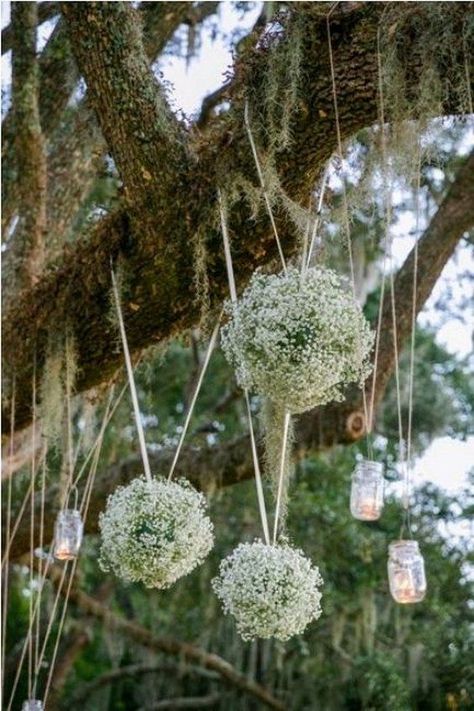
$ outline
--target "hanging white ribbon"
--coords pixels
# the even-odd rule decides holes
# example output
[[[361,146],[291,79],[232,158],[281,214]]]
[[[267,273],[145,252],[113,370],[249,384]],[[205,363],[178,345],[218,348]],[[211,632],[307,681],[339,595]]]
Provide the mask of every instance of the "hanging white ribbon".
[[[141,453],[145,476],[150,484],[152,481],[152,477],[150,468],[143,427],[140,413],[137,393],[132,364],[130,356],[119,295],[115,274],[112,267],[111,272],[113,291],[115,300],[120,332],[131,394]]]
[[[276,545],[279,523],[283,485],[285,474],[285,468],[286,452],[288,436],[289,424],[291,416],[289,412],[285,412],[283,426],[282,449],[281,454],[279,478],[274,521],[273,538],[273,545]]]
[[[285,276],[287,273],[286,263],[282,247],[272,209],[271,204],[266,189],[264,177],[250,125],[248,107],[248,102],[246,100],[244,110],[244,120],[255,163],[267,210],[274,234],[280,258]]]
[[[211,355],[216,343],[219,331],[223,311],[222,309],[210,339],[205,357],[198,380],[188,411],[180,438],[168,476],[168,481],[170,481],[173,475],[175,467],[179,457],[192,415],[210,359]]]
[[[261,521],[265,542],[268,546],[270,543],[269,528],[264,497],[262,481],[254,432],[248,389],[244,389],[244,393],[246,402],[249,427],[257,496]],[[237,300],[237,296],[228,232],[224,206],[220,189],[218,189],[218,196],[225,257],[228,281],[231,299],[234,304]]]

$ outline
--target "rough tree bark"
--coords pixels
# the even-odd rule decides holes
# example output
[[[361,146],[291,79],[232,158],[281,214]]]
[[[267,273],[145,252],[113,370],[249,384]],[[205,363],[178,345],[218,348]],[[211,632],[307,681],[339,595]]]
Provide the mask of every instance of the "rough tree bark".
[[[460,169],[433,219],[418,242],[418,274],[416,300],[416,313],[420,310],[430,293],[444,265],[454,250],[462,233],[474,223],[474,151]],[[361,391],[354,389],[343,403],[333,403],[304,414],[296,419],[295,455],[300,458],[338,443],[349,444],[365,434],[365,423]],[[216,447],[203,445],[197,450],[193,447],[184,448],[177,466],[177,474],[188,478],[200,490],[207,491],[234,484],[253,477],[254,471],[247,435]],[[133,457],[98,474],[94,487],[94,495],[86,527],[89,534],[97,531],[98,514],[104,508],[107,497],[118,485],[127,483],[142,471],[141,458]],[[411,251],[397,276],[394,285],[397,310],[397,334],[399,349],[411,331],[411,317],[415,252]],[[381,401],[395,364],[395,354],[390,293],[388,289],[383,308],[379,362],[375,387],[375,407]],[[47,493],[44,526],[46,539],[52,536],[55,514],[53,503],[57,494],[53,486]],[[15,559],[29,550],[29,530],[20,528],[11,546],[10,557]],[[150,454],[152,470],[158,473],[168,472],[174,452],[164,450],[158,454]],[[369,377],[366,384],[367,397],[369,401],[373,380]],[[37,505],[39,514],[40,501],[38,496]],[[38,515],[34,517],[38,527]]]
[[[39,74],[36,50],[37,14],[37,2],[14,3],[12,5],[12,102],[15,158],[16,162],[16,183],[19,197],[18,224],[12,249],[7,253],[7,258],[10,263],[9,274],[14,281],[10,286],[13,291],[24,286],[30,287],[37,282],[43,266],[44,252],[44,233],[46,225],[46,151],[40,123],[39,102]]]
[[[236,76],[229,93],[231,108],[227,114],[210,122],[204,136],[192,133],[188,138],[170,116],[163,118],[161,90],[152,84],[144,59],[140,36],[123,19],[111,29],[103,15],[111,6],[88,3],[88,11],[95,19],[87,25],[80,8],[67,7],[68,19],[78,31],[75,52],[81,58],[88,46],[101,47],[109,30],[112,34],[105,43],[111,66],[102,67],[99,60],[82,57],[98,111],[104,111],[101,121],[118,163],[130,178],[129,195],[137,196],[141,217],[125,203],[69,249],[34,289],[23,292],[5,315],[4,326],[5,358],[16,375],[18,407],[16,420],[19,428],[26,426],[30,417],[30,388],[34,346],[41,367],[48,335],[59,324],[68,323],[79,345],[79,376],[77,384],[78,392],[108,380],[120,363],[120,354],[109,346],[115,337],[107,323],[110,260],[121,258],[126,269],[128,291],[125,297],[125,315],[131,348],[135,351],[173,335],[195,324],[199,316],[193,286],[192,239],[199,228],[207,234],[208,268],[214,305],[221,301],[227,291],[220,236],[215,226],[215,188],[238,174],[256,177],[242,123],[243,102],[252,87],[252,106],[259,106],[269,54],[266,44],[252,45],[236,66]],[[278,157],[277,168],[284,187],[292,199],[305,200],[321,167],[335,147],[334,119],[325,20],[311,2],[292,5],[275,51],[282,51],[286,40],[290,42],[296,19],[304,15],[308,30],[303,39],[301,104],[293,119],[294,145]],[[334,55],[342,133],[345,138],[377,119],[377,29],[384,2],[358,5],[332,19]],[[245,284],[254,268],[275,258],[275,248],[266,218],[252,223],[245,202],[236,204],[231,215],[231,229],[236,234],[235,263],[238,285]],[[154,136],[165,140],[168,150],[154,145],[149,153],[163,158],[167,164],[152,162],[142,146],[138,121],[132,122],[139,135],[129,136],[130,128],[122,128],[134,147],[129,165],[114,122],[114,109],[108,91],[117,92],[117,87],[109,88],[104,98],[97,96],[106,76],[123,84],[138,111],[144,109],[143,125],[151,125]],[[419,58],[410,54],[410,24],[403,24],[403,39],[410,91],[415,91],[420,74]],[[278,218],[287,256],[295,252],[295,236],[287,217],[281,213]],[[465,10],[462,3],[453,3],[453,21],[463,22]],[[136,81],[142,88],[141,98],[133,97],[130,85]],[[94,69],[97,60],[106,75],[97,77]],[[140,160],[147,174],[140,185]],[[156,194],[149,195],[148,185],[156,186]],[[118,54],[123,65],[123,74],[116,61]],[[411,12],[421,11],[421,5],[411,7]],[[169,165],[177,168],[173,179]],[[4,426],[8,429],[8,415],[4,415]],[[120,12],[132,12],[131,5]],[[126,307],[132,301],[135,310]]]
[[[70,51],[69,40],[62,20],[59,20],[39,59],[38,66],[39,77],[38,98],[39,118],[44,139],[47,143],[62,120],[64,111],[79,78],[74,60]],[[2,230],[4,239],[8,228],[18,210],[17,170],[16,169],[14,112],[12,108],[2,123]],[[38,7],[38,14],[41,15],[41,7],[49,3],[41,3]]]
[[[50,241],[60,247],[71,234],[79,209],[94,187],[104,162],[107,145],[100,130],[86,93],[74,111],[67,116],[57,135],[52,137],[48,169],[48,233]],[[141,22],[143,26],[143,42],[147,58],[150,64],[160,55],[178,27],[182,23],[199,23],[216,9],[217,3],[202,3],[195,7],[186,2],[162,3],[144,3],[140,10]],[[52,258],[58,255],[53,253]]]

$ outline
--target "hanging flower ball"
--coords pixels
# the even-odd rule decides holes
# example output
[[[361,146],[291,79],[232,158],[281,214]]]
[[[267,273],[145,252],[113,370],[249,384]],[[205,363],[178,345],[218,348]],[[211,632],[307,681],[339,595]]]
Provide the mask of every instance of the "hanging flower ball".
[[[162,479],[153,479],[151,483],[143,477],[134,479],[128,486],[118,487],[108,499],[105,512],[100,515],[99,523],[102,539],[99,563],[104,571],[111,571],[126,581],[143,582],[145,586],[163,589],[169,587],[179,578],[189,573],[202,562],[212,548],[214,543],[213,526],[207,514],[205,497],[194,489],[186,480],[168,482]]]
[[[304,279],[296,268],[289,269],[287,275],[283,273],[268,275],[256,272],[239,300],[226,306],[231,319],[222,330],[222,344],[226,357],[236,370],[236,376],[240,385],[267,397],[294,413],[299,413],[334,400],[343,400],[343,389],[350,383],[362,383],[371,371],[369,356],[374,340],[374,335],[359,306],[340,277],[330,269],[320,267],[307,269]]]
[[[252,543],[241,544],[226,558],[221,562],[218,576],[212,581],[213,589],[223,604],[224,612],[233,615],[236,621],[238,631],[244,640],[274,637],[283,641],[303,632],[310,622],[319,618],[322,611],[320,606],[321,594],[318,588],[324,583],[317,567],[313,567],[310,560],[299,550],[286,545],[268,546],[259,540]]]

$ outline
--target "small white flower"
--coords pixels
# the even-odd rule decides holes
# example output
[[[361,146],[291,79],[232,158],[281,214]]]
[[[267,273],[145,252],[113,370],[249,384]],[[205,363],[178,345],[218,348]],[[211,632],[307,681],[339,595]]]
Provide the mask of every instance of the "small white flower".
[[[319,618],[321,614],[320,602],[322,595],[318,588],[323,584],[319,571],[302,552],[287,545],[269,546],[260,541],[252,543],[240,544],[228,557],[221,561],[219,575],[212,581],[213,589],[223,604],[224,612],[234,616],[238,630],[244,640],[273,637],[284,641],[297,634],[301,634],[310,622]]]
[[[375,337],[359,306],[335,271],[320,267],[307,270],[304,281],[296,268],[290,268],[287,274],[267,275],[257,272],[253,275],[249,285],[235,304],[226,304],[230,319],[222,331],[222,347],[227,358],[234,367],[239,384],[269,398],[293,413],[299,413],[334,400],[342,400],[345,386],[355,382],[362,383],[371,371],[369,356]]]
[[[206,499],[185,480],[169,482],[162,479],[155,479],[150,483],[143,477],[135,479],[126,487],[119,487],[108,498],[106,509],[99,519],[102,540],[99,563],[104,571],[110,571],[127,581],[141,581],[148,587],[167,588],[179,578],[189,573],[202,562],[214,545],[213,526],[206,512]]]

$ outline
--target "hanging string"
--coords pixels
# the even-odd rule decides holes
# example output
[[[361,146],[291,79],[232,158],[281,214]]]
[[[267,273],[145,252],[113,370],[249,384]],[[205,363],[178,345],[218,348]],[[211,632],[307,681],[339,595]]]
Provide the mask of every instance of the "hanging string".
[[[415,360],[416,326],[417,312],[417,290],[418,268],[418,247],[419,225],[419,196],[421,188],[421,147],[419,143],[418,147],[417,178],[415,189],[415,234],[412,293],[411,328],[410,351],[409,384],[408,407],[407,440],[403,502],[404,514],[401,528],[400,537],[401,539],[406,526],[410,537],[412,537],[411,522],[411,500],[412,448],[413,399]]]
[[[201,368],[197,384],[194,390],[191,402],[189,406],[185,421],[172,463],[168,477],[168,481],[170,481],[173,475],[175,467],[179,457],[194,409],[208,366],[212,352],[216,343],[219,331],[221,319],[223,314],[223,310],[221,310],[218,319],[211,336],[206,353],[204,361]]]
[[[35,351],[34,357],[32,383],[32,451],[33,453],[31,467],[31,484],[30,507],[30,552],[29,601],[29,625],[33,626],[33,591],[34,571],[33,567],[34,557],[34,535],[35,513],[35,482],[36,474],[35,463],[36,441],[36,388],[37,364]],[[33,656],[33,636],[30,635],[28,654],[28,688],[29,698],[32,698],[33,676],[34,661]]]
[[[115,387],[112,386],[98,437],[97,446],[94,446],[93,459],[86,482],[80,507],[78,507],[77,488],[74,484],[70,489],[74,488],[76,492],[76,500],[74,508],[79,508],[84,524],[85,524],[93,484],[97,470],[104,436],[107,424],[110,420],[109,413]],[[64,567],[64,573],[60,579],[48,625],[39,657],[35,667],[35,679],[33,691],[35,697],[38,678],[41,669],[50,635],[51,635],[53,625],[68,567],[67,561]],[[71,587],[71,583],[74,576],[78,560],[76,557],[72,565],[62,614],[56,635],[56,639],[53,656],[53,661],[49,664],[50,669],[49,674],[51,676],[63,628],[69,592]],[[67,493],[69,498],[71,490]]]
[[[43,708],[46,709],[46,702],[48,697],[56,662],[60,642],[65,622],[69,599],[76,570],[78,561],[77,557],[73,562],[64,598],[63,606],[60,619],[51,661],[49,665],[49,669],[43,699]]]
[[[385,227],[386,233],[384,254],[389,252],[390,272],[390,301],[392,321],[393,341],[395,368],[395,377],[399,449],[399,460],[403,468],[404,466],[405,449],[401,405],[400,373],[399,366],[398,339],[394,280],[394,263],[392,242],[390,238],[389,227],[391,223],[391,212],[392,208],[391,199],[392,186],[390,181],[390,187],[384,186],[386,206],[386,212]],[[378,79],[380,114],[382,159],[384,175],[388,172],[388,164],[386,152],[384,96],[380,28],[377,34],[377,49]],[[373,386],[371,398],[371,410],[373,415],[375,392],[375,382],[376,370],[375,368]],[[382,297],[379,307],[379,317],[378,332],[380,329],[381,323]],[[384,289],[385,279],[385,257],[384,264],[382,285]],[[375,355],[378,359],[378,347]]]
[[[115,385],[112,385],[101,426],[94,451],[94,463],[97,457],[97,464],[102,446],[104,435],[107,427],[123,397],[126,390],[126,386],[123,387],[112,408],[113,397],[115,392]],[[87,478],[80,509],[81,516],[85,524],[86,518],[97,470],[97,466],[93,464],[92,467],[93,474]]]
[[[291,416],[289,412],[285,412],[283,426],[282,446],[279,477],[276,503],[273,536],[273,545],[276,545],[279,525],[280,512],[283,487],[283,483],[285,475],[286,453],[289,425]]]
[[[330,16],[338,2],[331,7],[326,19],[328,48],[329,52],[332,92],[336,127],[337,143],[339,158],[342,167],[344,162],[342,141],[337,96],[335,69],[331,35]],[[348,202],[345,177],[342,175],[343,207],[344,225],[346,237],[350,269],[353,297],[356,301],[356,295],[355,272],[352,246]],[[364,415],[367,431],[369,417],[365,387],[363,384],[362,389],[362,395]],[[367,446],[369,459],[373,457],[370,437],[367,437]],[[358,344],[360,351],[360,340]]]
[[[13,474],[10,472],[7,485],[6,536],[6,567],[3,576],[2,622],[1,658],[2,696],[3,700],[6,643],[6,622],[8,610],[9,578],[9,556],[11,521],[12,487],[12,482]],[[15,416],[16,406],[16,379],[13,375],[11,400],[9,456],[11,461],[13,460],[14,450]]]
[[[117,283],[113,267],[111,270],[112,284],[120,330],[121,337],[129,383],[139,440],[144,471],[146,477],[149,483],[152,483],[152,478],[141,417],[140,412],[132,364],[130,356],[123,317]]]
[[[19,510],[18,514],[12,527],[10,537],[8,543],[5,547],[5,551],[3,555],[1,565],[2,571],[8,560],[9,555],[12,545],[20,524],[22,520],[26,507],[31,496],[31,479]]]
[[[308,249],[306,262],[303,261],[305,273],[310,265],[315,243],[320,223],[322,207],[329,174],[329,163],[324,170],[321,182],[318,204],[317,205],[316,216],[314,221],[310,244]]]
[[[66,401],[67,433],[67,452],[69,476],[69,481],[72,481],[73,475],[73,429],[71,404],[72,390],[70,367],[70,353],[71,345],[69,332],[66,336]]]
[[[93,459],[86,482],[80,507],[81,514],[85,525],[87,517],[93,486],[98,468],[103,440],[105,431],[113,396],[114,388],[112,388],[109,397],[99,436],[99,444],[95,451]],[[53,652],[49,666],[49,670],[43,700],[43,707],[46,708],[46,704],[53,676],[58,652],[66,617],[70,594],[78,562],[78,557],[73,562],[69,579],[66,591],[64,595],[64,601],[55,641]],[[35,673],[38,675],[40,668],[39,664]]]
[[[474,114],[474,109],[471,88],[471,83],[469,61],[469,49],[467,45],[466,36],[463,32],[463,44],[464,66],[465,70],[466,84],[468,103],[468,109],[470,114]]]
[[[274,234],[278,250],[284,273],[287,274],[287,270],[286,263],[282,247],[272,209],[271,204],[266,188],[265,181],[250,124],[248,102],[246,99],[244,110],[244,121],[253,155],[266,206],[267,210]]]
[[[46,477],[46,457],[44,455],[42,465],[41,477],[40,514],[39,541],[39,550],[42,551],[44,542],[44,522],[45,500],[45,493],[46,489],[45,485]],[[38,601],[38,612],[36,616],[36,628],[35,651],[35,667],[38,667],[40,633],[41,613],[41,601],[43,586],[38,584],[38,591],[37,595]],[[38,559],[38,574],[40,581],[42,576],[43,562],[41,554]]]
[[[122,390],[112,408],[110,410],[111,395],[109,398],[109,403],[106,409],[99,434],[87,455],[87,462],[94,454],[93,464],[89,472],[83,496],[87,496],[86,501],[87,508],[90,502],[91,490],[91,486],[97,467],[93,465],[98,459],[98,453],[100,449],[105,431],[123,396],[127,388],[126,384]],[[15,695],[29,643],[33,630],[33,624],[31,624],[27,631],[16,673],[10,696],[9,704],[6,711],[10,711],[13,700]],[[42,576],[39,582],[40,588],[42,588],[46,579],[50,566],[53,561],[52,556],[47,556]],[[43,649],[39,656],[38,664],[35,671],[35,677],[39,673],[44,655]],[[38,614],[40,600],[37,599],[35,605],[33,612],[33,622]],[[63,586],[67,567],[67,562],[64,567],[59,586],[61,591]],[[52,615],[49,620],[46,636],[49,637],[53,622]],[[81,514],[84,515],[84,510],[81,510]],[[46,649],[45,643],[42,648]]]
[[[379,97],[379,118],[381,142],[383,186],[384,212],[384,241],[381,285],[379,299],[374,355],[373,374],[370,395],[368,435],[372,433],[374,417],[376,384],[378,369],[378,364],[383,310],[385,294],[387,253],[391,252],[390,228],[392,217],[392,184],[387,182],[388,165],[386,152],[385,129],[385,117],[382,64],[380,46],[380,27],[377,34],[378,91]],[[401,425],[401,419],[398,424]]]
[[[244,393],[246,402],[251,444],[258,504],[265,542],[268,546],[270,541],[267,515],[262,482],[253,426],[253,422],[250,404],[248,389],[244,389]],[[229,239],[224,201],[220,189],[218,189],[218,199],[224,246],[224,250],[229,289],[232,302],[236,303],[237,297]]]

